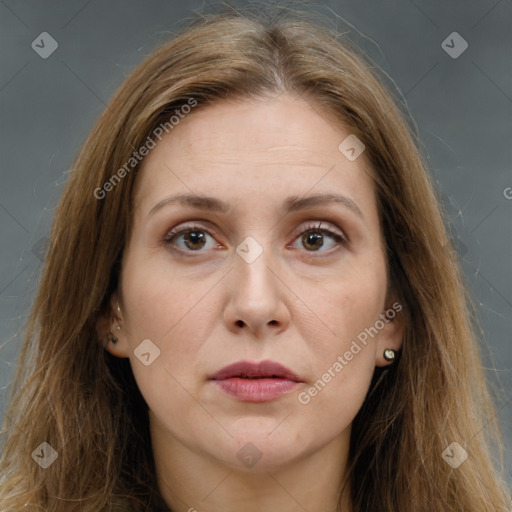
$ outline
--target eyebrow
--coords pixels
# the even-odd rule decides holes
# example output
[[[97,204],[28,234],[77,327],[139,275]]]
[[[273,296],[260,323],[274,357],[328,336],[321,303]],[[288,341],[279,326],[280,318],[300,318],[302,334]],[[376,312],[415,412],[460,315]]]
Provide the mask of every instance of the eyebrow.
[[[365,219],[361,211],[354,201],[344,195],[332,194],[319,194],[305,197],[293,196],[286,198],[281,209],[282,214],[294,212],[313,207],[320,206],[324,206],[333,203],[342,205],[363,219]],[[202,210],[226,214],[231,210],[231,206],[227,203],[217,198],[208,196],[202,196],[191,194],[178,194],[164,199],[157,203],[150,211],[148,216],[152,215],[163,207],[169,205],[177,204],[185,206],[190,206]]]

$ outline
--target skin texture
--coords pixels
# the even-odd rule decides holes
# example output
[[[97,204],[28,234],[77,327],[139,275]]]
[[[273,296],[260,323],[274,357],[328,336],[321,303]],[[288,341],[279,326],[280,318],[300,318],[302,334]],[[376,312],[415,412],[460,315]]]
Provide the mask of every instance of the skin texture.
[[[372,327],[394,300],[386,299],[387,273],[374,190],[363,155],[351,162],[337,148],[350,133],[333,124],[319,109],[300,98],[285,94],[265,101],[221,102],[197,111],[184,118],[144,159],[136,191],[133,229],[124,256],[119,290],[112,298],[116,320],[103,319],[97,329],[114,329],[119,341],[107,348],[118,357],[129,357],[139,387],[149,407],[153,448],[162,494],[174,511],[257,511],[266,510],[323,512],[336,510],[339,483],[344,474],[352,422],[364,400],[375,366],[390,364],[382,358],[385,348],[399,349],[403,331],[398,315],[367,343],[306,405],[297,397],[320,379],[366,328]],[[207,376],[238,360],[262,361],[268,358],[288,367],[304,380],[294,391],[266,403],[245,403],[222,392]],[[279,210],[287,196],[301,197],[333,192],[350,198],[361,211],[362,217],[344,205],[334,203],[285,214]],[[211,212],[186,205],[168,204],[149,213],[161,200],[178,193],[214,196],[231,205],[228,213]],[[187,245],[183,234],[164,242],[171,229],[192,223],[199,225],[206,242],[203,247],[196,239]],[[161,355],[146,367],[133,352],[147,338],[159,348]],[[235,250],[250,235],[264,251],[249,264]],[[309,229],[316,234],[318,222],[350,240],[342,245],[325,232],[321,242],[303,240]],[[250,468],[236,454],[249,442],[248,452],[262,457]],[[348,498],[343,497],[344,510],[348,510]]]

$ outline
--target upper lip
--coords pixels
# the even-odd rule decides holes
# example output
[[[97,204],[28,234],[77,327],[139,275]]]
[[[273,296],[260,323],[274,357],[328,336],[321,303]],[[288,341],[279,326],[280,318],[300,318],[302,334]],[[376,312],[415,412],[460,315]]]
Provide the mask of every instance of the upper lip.
[[[292,371],[279,363],[269,360],[259,362],[243,361],[238,361],[223,368],[209,377],[209,380],[220,380],[237,377],[242,378],[269,378],[276,377],[298,382],[302,382],[301,378]]]

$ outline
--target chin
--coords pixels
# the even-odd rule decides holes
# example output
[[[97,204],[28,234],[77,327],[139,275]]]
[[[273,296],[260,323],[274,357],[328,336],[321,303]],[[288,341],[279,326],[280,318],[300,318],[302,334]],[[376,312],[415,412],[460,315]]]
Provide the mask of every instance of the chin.
[[[234,438],[227,439],[227,446],[218,444],[219,452],[216,457],[225,465],[234,470],[252,473],[262,473],[282,469],[302,457],[306,456],[309,450],[307,440],[290,429],[290,425],[284,426],[285,421],[281,426],[275,420],[262,422],[260,418],[251,425],[250,420],[240,421],[237,429],[229,429]],[[298,441],[306,441],[303,445]]]

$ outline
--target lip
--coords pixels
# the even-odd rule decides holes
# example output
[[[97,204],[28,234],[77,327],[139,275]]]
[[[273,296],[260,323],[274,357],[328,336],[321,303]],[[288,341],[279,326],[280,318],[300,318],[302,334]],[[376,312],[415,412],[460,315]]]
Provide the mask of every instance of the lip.
[[[241,361],[226,366],[208,378],[222,391],[242,401],[253,402],[264,402],[272,400],[290,392],[304,381],[290,369],[274,361],[267,360],[259,362]]]

